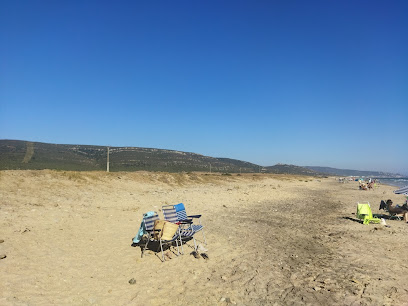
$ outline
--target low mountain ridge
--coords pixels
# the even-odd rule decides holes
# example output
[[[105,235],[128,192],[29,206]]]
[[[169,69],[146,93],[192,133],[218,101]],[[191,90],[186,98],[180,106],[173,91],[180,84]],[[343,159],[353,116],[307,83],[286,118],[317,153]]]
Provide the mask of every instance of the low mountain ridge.
[[[31,142],[16,140],[0,140],[0,170],[13,169],[30,169],[34,170],[49,169],[79,171],[106,170],[107,164],[107,154],[108,148],[104,146],[53,144],[37,142]],[[181,171],[226,172],[244,173],[257,172],[261,166],[247,162],[225,158],[216,158],[193,153],[170,150],[149,148],[131,147],[109,147],[109,157],[110,171],[137,171],[141,170],[150,171],[156,171],[177,172]]]
[[[227,158],[219,158],[181,151],[151,148],[131,147],[109,147],[109,157],[110,171],[157,171],[172,172],[191,171],[233,173],[265,173],[319,176],[331,175],[346,176],[399,177],[389,173],[369,171],[345,170],[326,167],[320,167],[314,166],[302,167],[294,165],[281,164],[265,167],[245,161]],[[59,144],[55,144],[17,140],[0,140],[0,170],[7,170],[24,169],[37,170],[48,169],[72,171],[104,171],[107,167],[107,154],[108,148],[104,146]]]
[[[265,167],[267,173],[278,173],[295,174],[300,175],[315,176],[322,175],[322,173],[320,173],[311,169],[294,165],[284,164],[280,164],[280,163],[273,166]]]
[[[393,178],[404,177],[403,175],[399,174],[390,173],[386,172],[372,171],[350,170],[352,169],[340,169],[328,167],[314,166],[304,166],[304,168],[308,168],[309,169],[320,173],[324,173],[328,175],[343,176],[369,177],[384,178]]]

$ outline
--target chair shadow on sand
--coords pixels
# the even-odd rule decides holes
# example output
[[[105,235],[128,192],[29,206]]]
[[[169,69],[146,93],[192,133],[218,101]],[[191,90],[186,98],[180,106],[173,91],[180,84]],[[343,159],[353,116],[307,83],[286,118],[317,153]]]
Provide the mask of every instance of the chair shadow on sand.
[[[145,255],[151,254],[152,251],[160,260],[159,252],[160,254],[160,243],[159,241],[151,240],[148,245],[145,251],[147,250],[151,252],[145,253]],[[177,247],[175,242],[172,243],[163,245],[163,252],[171,251],[173,254],[177,256],[176,252],[173,250]],[[146,244],[146,240],[143,238],[140,242],[131,244],[131,247],[140,247],[141,252],[142,251]],[[189,238],[183,239],[183,247],[189,247],[194,249],[195,248],[185,243],[193,239],[192,237],[187,237]],[[183,253],[180,254],[183,255]]]
[[[359,223],[361,223],[362,225],[363,221],[359,219],[346,216],[342,216],[344,217],[340,217],[343,219],[348,220]],[[373,216],[379,218],[383,218],[387,220],[391,220],[389,215],[378,214],[374,214]]]
[[[363,223],[362,221],[358,219],[345,216],[344,216],[340,218],[347,220],[348,220],[362,224]]]

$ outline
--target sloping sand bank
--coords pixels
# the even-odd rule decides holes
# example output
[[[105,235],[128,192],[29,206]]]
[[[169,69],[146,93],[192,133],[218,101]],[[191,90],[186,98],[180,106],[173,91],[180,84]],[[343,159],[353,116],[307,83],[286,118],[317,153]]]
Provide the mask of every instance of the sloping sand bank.
[[[250,305],[408,305],[408,238],[408,225],[400,221],[387,221],[388,227],[377,225],[363,225],[355,220],[356,202],[370,201],[374,214],[378,212],[380,200],[390,198],[396,203],[403,204],[404,196],[392,194],[393,187],[383,186],[373,191],[360,191],[356,182],[340,184],[333,178],[319,179],[305,177],[256,175],[229,176],[197,174],[70,172],[44,171],[1,171],[0,176],[0,240],[0,253],[8,256],[0,261],[0,305],[160,305],[172,303],[178,305],[221,305],[225,304]],[[160,209],[161,205],[184,202],[189,214],[203,214],[209,259],[197,259],[190,255],[192,242],[184,246],[185,254],[162,263],[152,250],[142,259],[140,247],[131,247],[131,241],[137,232],[144,212]],[[203,240],[199,232],[196,238]],[[133,277],[135,284],[128,283]]]

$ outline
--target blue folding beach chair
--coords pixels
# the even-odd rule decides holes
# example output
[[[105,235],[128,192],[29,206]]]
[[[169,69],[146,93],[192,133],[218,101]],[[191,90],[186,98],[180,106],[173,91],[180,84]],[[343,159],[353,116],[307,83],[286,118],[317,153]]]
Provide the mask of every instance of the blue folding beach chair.
[[[187,226],[182,227],[181,230],[186,229],[187,229],[192,233],[191,236],[192,238],[195,233],[202,231],[203,236],[204,240],[204,244],[207,244],[204,232],[204,227],[201,223],[201,215],[187,215],[184,204],[182,203],[178,203],[180,204],[172,205],[166,205],[162,207],[164,214],[164,210],[167,209],[169,210],[168,216],[172,221],[168,220],[171,222],[184,222],[189,225]],[[198,219],[198,224],[194,224],[193,221],[194,219]],[[173,212],[171,209],[172,207],[174,210]],[[165,214],[165,218],[167,221],[167,218]],[[194,238],[194,242],[196,243],[195,240]],[[174,215],[175,212],[175,217]],[[183,232],[182,235],[183,237]]]
[[[177,217],[179,220],[192,219],[192,220],[197,219],[199,224],[192,224],[192,227],[195,232],[198,232],[202,230],[203,232],[204,241],[206,241],[204,233],[204,227],[201,223],[201,216],[203,215],[187,215],[184,204],[182,203],[178,203],[180,204],[174,205],[176,211]]]
[[[197,250],[197,244],[194,235],[197,232],[193,229],[192,224],[192,220],[185,219],[181,220],[177,217],[176,208],[175,210],[175,205],[164,205],[166,206],[162,206],[162,210],[164,217],[165,220],[170,222],[172,223],[179,224],[180,234],[180,238],[185,240],[189,239],[193,239],[194,243],[194,250]]]

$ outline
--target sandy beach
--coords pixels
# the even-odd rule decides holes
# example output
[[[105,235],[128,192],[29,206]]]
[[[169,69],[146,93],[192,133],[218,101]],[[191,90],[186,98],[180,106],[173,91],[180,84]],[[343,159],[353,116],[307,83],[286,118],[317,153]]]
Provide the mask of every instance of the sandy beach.
[[[364,225],[356,221],[356,202],[369,201],[374,213],[379,213],[380,200],[392,199],[396,204],[402,204],[405,198],[392,192],[395,188],[383,185],[371,191],[359,190],[357,182],[340,183],[334,178],[320,178],[263,174],[231,175],[187,173],[178,174],[138,172],[130,173],[43,171],[0,171],[0,223],[0,254],[7,256],[0,260],[0,305],[7,305],[245,305],[408,305],[408,265],[406,256],[408,248],[408,224],[397,220],[386,220],[388,227],[377,224]],[[163,263],[154,252],[150,251],[141,259],[141,247],[131,247],[132,239],[136,234],[144,212],[161,210],[161,205],[185,203],[188,214],[201,214],[207,240],[208,260],[191,256],[192,240],[184,246],[184,255],[172,258]],[[197,238],[202,245],[202,235],[198,232]]]

